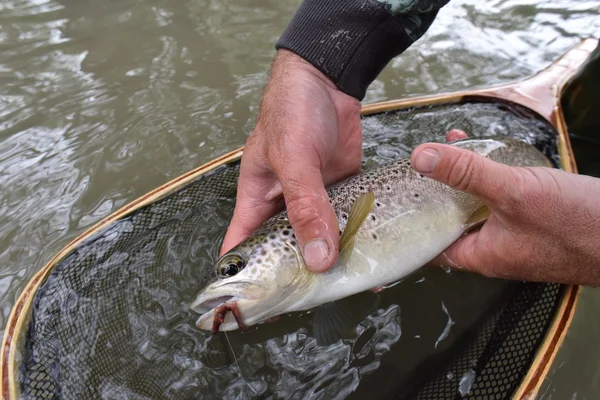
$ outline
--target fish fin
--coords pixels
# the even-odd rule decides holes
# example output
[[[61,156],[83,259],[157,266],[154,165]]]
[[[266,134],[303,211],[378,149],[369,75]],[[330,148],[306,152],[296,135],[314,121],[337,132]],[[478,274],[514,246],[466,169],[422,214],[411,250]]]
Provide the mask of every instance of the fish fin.
[[[344,248],[340,252],[340,261],[343,263],[347,263],[349,260],[354,248],[354,238],[352,238],[350,242],[346,244]]]
[[[379,296],[369,292],[364,292],[359,294],[333,302],[326,303],[317,308],[313,320],[313,334],[319,346],[328,346],[341,340],[355,335],[353,329],[367,317],[379,303]]]
[[[482,206],[473,213],[469,218],[465,224],[465,231],[470,231],[482,225],[487,219],[491,213],[490,209],[486,206]]]
[[[313,319],[313,334],[319,346],[328,346],[342,339],[347,325],[347,321],[352,318],[351,312],[345,308],[337,307],[335,303],[331,302],[322,305],[315,311],[315,315]]]
[[[370,192],[358,197],[353,204],[349,213],[346,226],[340,238],[340,255],[342,258],[347,260],[352,252],[354,243],[354,238],[359,229],[373,208],[375,198],[374,193]]]

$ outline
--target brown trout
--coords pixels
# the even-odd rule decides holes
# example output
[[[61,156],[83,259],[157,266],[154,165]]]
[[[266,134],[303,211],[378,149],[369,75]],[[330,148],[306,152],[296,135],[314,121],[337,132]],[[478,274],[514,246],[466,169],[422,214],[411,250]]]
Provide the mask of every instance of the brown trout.
[[[305,310],[392,282],[400,280],[431,261],[457,240],[471,227],[485,221],[489,211],[478,199],[420,174],[411,167],[409,159],[402,159],[391,163],[370,168],[328,187],[328,195],[336,213],[340,231],[340,256],[332,268],[325,273],[312,273],[306,267],[285,210],[269,219],[251,236],[219,259],[216,265],[218,279],[203,290],[191,306],[200,316],[196,323],[199,329],[211,330],[215,316],[224,320],[214,326],[225,331],[238,329],[238,324],[233,315],[222,311],[235,309],[238,320],[247,326],[259,323],[284,313]],[[507,165],[527,167],[551,167],[549,160],[533,146],[513,138],[496,137],[460,140],[450,143]]]

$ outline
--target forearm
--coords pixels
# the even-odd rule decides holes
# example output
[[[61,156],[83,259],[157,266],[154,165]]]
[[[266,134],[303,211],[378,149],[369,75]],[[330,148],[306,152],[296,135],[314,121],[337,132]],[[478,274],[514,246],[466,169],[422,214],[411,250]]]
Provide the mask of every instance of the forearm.
[[[367,88],[391,59],[404,51],[425,33],[433,21],[439,9],[450,0],[304,0],[296,12],[277,44],[276,48],[290,50],[309,62],[331,79],[340,90],[360,100],[364,97]]]

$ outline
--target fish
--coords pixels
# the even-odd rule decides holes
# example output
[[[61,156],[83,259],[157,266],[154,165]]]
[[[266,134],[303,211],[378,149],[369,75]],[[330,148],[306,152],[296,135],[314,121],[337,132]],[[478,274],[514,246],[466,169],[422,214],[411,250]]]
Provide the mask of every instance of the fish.
[[[199,330],[228,331],[261,323],[279,315],[308,310],[392,282],[398,281],[428,264],[468,231],[483,224],[489,215],[489,209],[475,197],[420,174],[411,167],[410,159],[406,158],[364,169],[357,174],[328,186],[327,193],[337,217],[340,233],[340,254],[334,265],[327,272],[313,273],[305,265],[294,231],[284,210],[267,220],[252,235],[222,256],[216,263],[215,270],[216,279],[202,290],[189,307],[200,315],[195,323]],[[497,162],[513,166],[530,167],[552,167],[550,160],[534,146],[515,138],[496,136],[461,139],[448,144],[472,151]]]

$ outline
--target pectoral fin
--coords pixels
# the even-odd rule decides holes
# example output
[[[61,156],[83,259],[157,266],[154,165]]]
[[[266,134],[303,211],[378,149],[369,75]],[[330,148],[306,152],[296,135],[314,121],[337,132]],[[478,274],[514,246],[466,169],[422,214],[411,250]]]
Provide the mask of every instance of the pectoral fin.
[[[343,233],[342,234],[340,240],[340,257],[343,259],[347,259],[352,252],[354,245],[354,238],[359,229],[373,208],[375,197],[373,193],[369,192],[358,197],[353,204],[349,213],[347,223]]]
[[[485,222],[491,213],[490,209],[486,206],[482,206],[482,207],[476,210],[470,217],[467,221],[464,226],[466,231],[470,231],[479,227]]]
[[[341,339],[355,337],[355,328],[359,324],[376,308],[380,301],[380,297],[370,292],[364,292],[334,302],[326,303],[316,309],[313,321],[313,334],[319,346],[328,346],[335,343]]]

